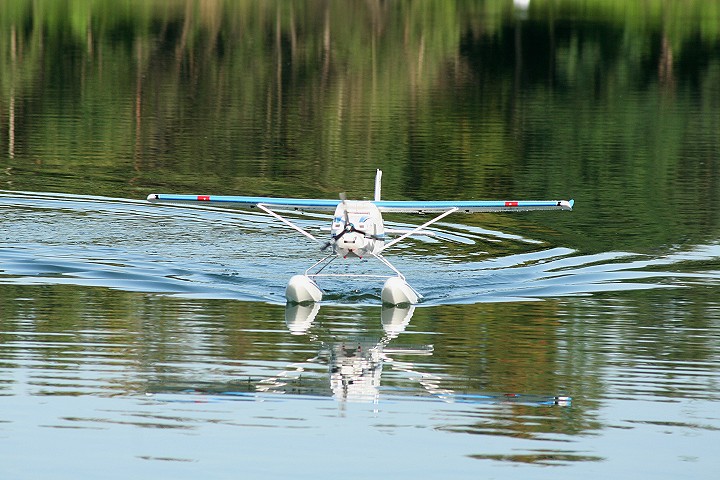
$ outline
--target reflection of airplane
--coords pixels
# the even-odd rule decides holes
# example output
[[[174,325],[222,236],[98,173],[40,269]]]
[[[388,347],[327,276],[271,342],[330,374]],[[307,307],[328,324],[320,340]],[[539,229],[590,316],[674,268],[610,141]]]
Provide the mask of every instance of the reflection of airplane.
[[[316,303],[309,303],[301,304],[295,303],[286,305],[285,316],[286,325],[292,334],[305,334],[312,325],[320,309],[320,305]],[[394,338],[404,331],[412,318],[415,308],[413,305],[407,305],[403,307],[395,307],[383,306],[381,313],[381,322],[387,337],[390,339]]]
[[[381,316],[382,325],[385,333],[380,339],[364,338],[345,339],[340,341],[321,341],[321,353],[303,363],[322,361],[327,362],[330,379],[330,388],[334,397],[339,400],[370,401],[377,401],[379,397],[380,383],[383,364],[394,362],[388,355],[394,353],[400,353],[410,355],[432,355],[433,346],[397,348],[388,348],[388,343],[402,332],[410,322],[415,306],[408,305],[403,308],[383,306]],[[286,324],[291,333],[298,335],[306,334],[311,327],[320,309],[319,303],[311,304],[287,304],[286,309]],[[302,374],[306,368],[301,364],[293,364],[294,369],[260,382],[258,391],[276,391],[285,387],[294,376]]]
[[[384,251],[412,235],[430,235],[425,229],[445,217],[455,212],[468,213],[540,210],[572,210],[574,200],[514,201],[385,201],[380,199],[382,171],[377,170],[374,201],[349,201],[342,193],[339,200],[230,196],[151,194],[146,198],[152,202],[210,202],[229,203],[248,208],[256,207],[322,246],[321,251],[331,248],[331,252],[300,275],[293,276],[287,285],[286,294],[288,302],[319,302],[324,294],[315,280],[321,276],[386,278],[381,294],[382,302],[393,305],[417,303],[421,297],[405,280],[404,276],[382,255]],[[335,211],[330,227],[330,238],[326,241],[320,240],[306,230],[279,214],[275,210],[295,212],[314,211]],[[394,275],[366,275],[322,273],[329,264],[339,258],[365,258],[374,257],[396,274]],[[384,227],[382,213],[398,213],[437,214],[434,218],[411,230],[391,230]],[[400,235],[387,243],[388,235]]]
[[[403,307],[382,306],[381,321],[385,335],[378,340],[363,338],[347,338],[337,341],[319,340],[322,347],[320,353],[307,361],[294,364],[288,369],[275,376],[259,381],[257,391],[268,392],[282,392],[300,378],[309,364],[324,361],[328,364],[330,387],[334,398],[343,401],[379,401],[382,369],[385,364],[391,365],[393,370],[405,373],[418,382],[429,395],[448,402],[477,403],[524,403],[536,405],[570,405],[570,397],[515,394],[502,394],[498,395],[459,393],[443,387],[439,376],[419,371],[412,362],[394,360],[393,355],[433,355],[433,345],[413,346],[389,346],[390,342],[405,330],[412,318],[415,307],[410,305]],[[308,334],[320,310],[319,304],[287,304],[285,317],[287,326],[291,333],[297,335]]]
[[[341,402],[354,401],[378,403],[383,390],[385,397],[401,396],[408,393],[405,388],[396,389],[392,386],[381,387],[381,377],[384,365],[388,365],[396,372],[419,384],[427,395],[448,403],[551,405],[570,405],[571,397],[518,394],[485,394],[455,391],[442,385],[448,382],[441,376],[421,371],[415,363],[397,359],[407,356],[432,356],[433,345],[403,346],[390,344],[407,328],[415,310],[415,306],[396,307],[382,306],[381,319],[384,333],[380,338],[364,336],[356,337],[345,334],[338,338],[326,329],[322,322],[316,321],[320,308],[318,304],[287,304],[285,312],[286,325],[293,335],[306,335],[321,347],[316,355],[303,361],[289,364],[281,371],[273,376],[219,385],[203,385],[200,389],[184,387],[174,393],[212,395],[211,401],[230,400],[263,394],[290,394],[317,397],[330,396]],[[163,390],[154,393],[169,393],[166,385]],[[317,366],[324,366],[322,372],[319,376]],[[410,395],[418,398],[418,391],[412,391]],[[188,401],[173,399],[169,401]]]

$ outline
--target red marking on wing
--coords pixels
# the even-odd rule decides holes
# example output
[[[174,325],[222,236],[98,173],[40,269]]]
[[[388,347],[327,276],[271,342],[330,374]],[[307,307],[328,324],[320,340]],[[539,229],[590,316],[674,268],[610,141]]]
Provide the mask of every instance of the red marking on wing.
[[[506,201],[505,204],[506,207],[516,207],[518,206],[518,202],[516,201]]]
[[[198,201],[210,201],[210,196],[204,195],[198,195],[197,198]]]

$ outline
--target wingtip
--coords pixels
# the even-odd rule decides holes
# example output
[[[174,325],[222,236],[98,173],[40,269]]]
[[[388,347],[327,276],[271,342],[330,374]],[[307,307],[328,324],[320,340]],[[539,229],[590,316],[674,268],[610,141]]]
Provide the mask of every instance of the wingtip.
[[[562,201],[561,200],[560,205],[563,210],[573,210],[574,205],[574,201],[575,200],[571,199],[567,201]]]
[[[152,202],[154,202],[158,200],[159,199],[159,195],[157,194],[151,194],[147,196],[147,201]]]

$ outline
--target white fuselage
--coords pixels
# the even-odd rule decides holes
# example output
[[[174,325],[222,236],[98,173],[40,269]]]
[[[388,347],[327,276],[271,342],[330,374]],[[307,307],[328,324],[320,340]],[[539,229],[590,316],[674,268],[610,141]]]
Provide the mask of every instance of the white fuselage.
[[[384,228],[381,213],[373,203],[368,201],[351,201],[347,200],[339,204],[336,209],[331,227],[332,245],[335,253],[343,257],[352,256],[363,257],[379,253],[384,245]]]

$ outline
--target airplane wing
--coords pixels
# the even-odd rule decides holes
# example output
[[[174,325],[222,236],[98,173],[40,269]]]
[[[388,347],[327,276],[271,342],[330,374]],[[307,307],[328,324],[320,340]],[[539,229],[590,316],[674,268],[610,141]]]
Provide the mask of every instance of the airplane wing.
[[[457,208],[459,213],[503,212],[510,211],[555,210],[572,210],[575,200],[545,200],[541,201],[513,200],[508,201],[503,200],[499,201],[379,201],[373,202],[381,212],[396,213],[441,213],[453,208]]]
[[[372,201],[382,213],[442,213],[457,207],[459,213],[500,212],[513,211],[558,210],[573,210],[574,200],[551,200],[535,201],[531,200],[491,201],[386,201]],[[146,198],[151,202],[167,202],[174,203],[178,202],[217,203],[230,203],[248,207],[253,207],[259,204],[280,209],[300,211],[334,211],[341,200],[263,197],[245,196],[203,195],[152,194]]]
[[[209,203],[229,203],[247,207],[253,207],[259,204],[280,209],[294,210],[299,211],[334,211],[341,200],[285,198],[242,196],[208,195],[188,195],[166,194],[152,194],[147,197],[147,201],[154,202],[185,203],[186,202]]]

